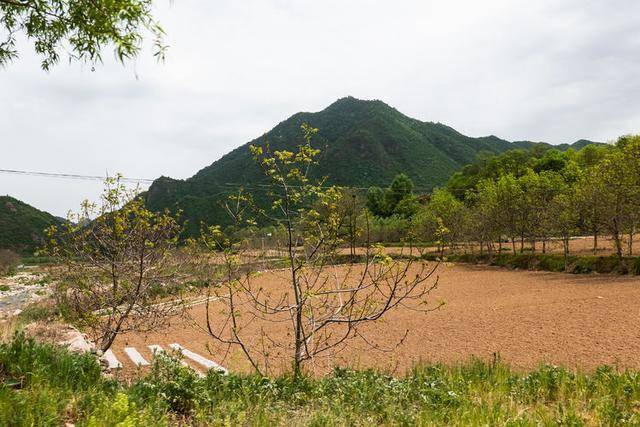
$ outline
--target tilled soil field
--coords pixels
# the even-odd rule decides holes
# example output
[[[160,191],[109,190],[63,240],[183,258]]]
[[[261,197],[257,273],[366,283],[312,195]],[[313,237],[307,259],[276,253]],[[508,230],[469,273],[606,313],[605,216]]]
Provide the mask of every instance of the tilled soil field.
[[[337,365],[358,368],[371,367],[400,373],[421,362],[458,362],[474,357],[489,359],[497,356],[514,367],[524,369],[547,363],[588,370],[606,364],[621,368],[640,368],[640,277],[603,275],[574,275],[544,272],[512,271],[492,267],[457,264],[438,267],[439,285],[429,299],[434,304],[443,300],[446,304],[435,312],[423,313],[400,309],[390,312],[384,320],[363,329],[366,340],[379,348],[374,349],[362,339],[353,340],[350,347],[339,353],[326,356],[309,365],[311,373],[322,374]],[[131,361],[123,351],[126,346],[137,348],[144,357],[151,358],[149,345],[160,345],[169,350],[169,344],[177,343],[233,371],[248,370],[248,366],[237,349],[227,352],[213,346],[214,341],[192,321],[205,325],[206,312],[204,304],[190,308],[191,321],[177,318],[163,331],[145,335],[128,334],[119,337],[112,348],[126,371],[132,371]],[[287,341],[287,323],[270,323],[257,320],[246,331],[253,331],[253,345],[268,345],[258,339],[260,328],[264,328],[274,340]],[[267,272],[255,279],[260,285],[277,293],[287,289],[285,272]],[[274,349],[270,358],[271,367],[276,371],[285,367],[289,359]],[[214,323],[223,319],[214,303],[209,312]],[[409,333],[401,346],[394,348],[407,329]]]

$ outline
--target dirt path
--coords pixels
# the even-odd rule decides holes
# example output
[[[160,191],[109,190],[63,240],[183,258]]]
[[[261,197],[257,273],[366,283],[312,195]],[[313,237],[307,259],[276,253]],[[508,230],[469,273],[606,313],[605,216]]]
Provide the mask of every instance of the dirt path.
[[[434,303],[442,299],[447,304],[436,312],[422,314],[400,309],[390,313],[384,322],[369,327],[364,331],[367,339],[382,347],[392,347],[406,330],[410,331],[403,345],[392,352],[374,351],[362,341],[354,342],[350,350],[321,359],[311,369],[317,373],[324,373],[334,365],[388,369],[402,372],[418,362],[453,362],[466,360],[473,356],[489,359],[495,353],[516,368],[532,368],[543,362],[562,365],[572,368],[591,369],[603,364],[640,369],[640,277],[597,275],[574,275],[540,272],[516,271],[483,266],[460,265],[439,267],[440,285],[430,298]],[[113,350],[120,360],[128,360],[122,348],[130,346],[145,350],[149,344],[167,345],[177,342],[233,370],[247,370],[247,365],[237,352],[225,355],[223,351],[209,346],[213,340],[185,320],[175,319],[171,326],[160,332],[147,335],[124,335],[116,341]],[[286,283],[281,273],[267,273],[258,278],[263,286],[275,291],[285,289]],[[264,324],[276,338],[286,340],[286,324]],[[204,305],[191,308],[193,318],[203,323],[205,315]],[[287,357],[274,351],[272,365],[283,366]],[[215,308],[212,312],[214,319],[219,318]]]

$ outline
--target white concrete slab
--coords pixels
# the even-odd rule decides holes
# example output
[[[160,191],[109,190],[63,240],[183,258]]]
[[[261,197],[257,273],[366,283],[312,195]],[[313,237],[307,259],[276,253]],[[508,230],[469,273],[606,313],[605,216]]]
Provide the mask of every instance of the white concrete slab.
[[[124,351],[131,360],[132,362],[138,366],[148,366],[149,362],[140,354],[136,348],[132,347],[126,347],[125,346]]]
[[[103,359],[107,361],[108,365],[108,369],[117,369],[122,368],[122,365],[115,355],[112,351],[111,348],[104,353],[103,358]]]
[[[217,363],[202,356],[187,349],[176,343],[170,344],[169,345],[172,349],[181,351],[184,356],[200,364],[208,369],[213,369],[226,374],[228,373],[227,369],[226,369]]]
[[[159,345],[149,345],[148,347],[154,356],[157,354],[164,352],[163,348]]]

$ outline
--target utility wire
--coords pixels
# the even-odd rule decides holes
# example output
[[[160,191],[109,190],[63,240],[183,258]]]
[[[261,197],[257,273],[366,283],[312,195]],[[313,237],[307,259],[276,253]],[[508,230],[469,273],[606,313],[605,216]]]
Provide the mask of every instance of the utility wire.
[[[80,180],[96,180],[103,181],[107,178],[106,176],[73,174],[57,173],[30,171],[7,169],[0,169],[0,173],[17,175],[28,176],[35,176],[51,178],[71,179]],[[121,177],[119,181],[135,183],[152,183],[154,179]]]
[[[33,171],[18,170],[12,169],[0,169],[0,174],[8,174],[26,176],[33,176],[49,178],[66,179],[80,180],[103,181],[108,177],[104,176],[60,173]],[[229,187],[229,190],[223,191],[224,193],[233,189],[242,188],[255,191],[268,191],[272,185],[265,183],[254,183],[216,183],[217,186]],[[154,179],[121,177],[119,181],[133,183],[141,183],[150,184],[154,182]],[[432,189],[414,187],[413,190],[419,193],[430,193]],[[370,187],[366,187],[344,186],[353,190],[368,191]],[[320,188],[330,188],[331,186],[325,185]]]

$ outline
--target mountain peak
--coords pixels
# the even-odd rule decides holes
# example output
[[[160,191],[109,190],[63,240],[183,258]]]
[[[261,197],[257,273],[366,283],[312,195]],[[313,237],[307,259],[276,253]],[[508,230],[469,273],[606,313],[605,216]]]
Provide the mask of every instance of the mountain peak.
[[[335,101],[323,110],[324,111],[356,110],[360,110],[362,109],[380,107],[391,110],[395,110],[394,109],[382,101],[377,99],[371,100],[365,100],[353,97],[354,96],[346,96]]]

